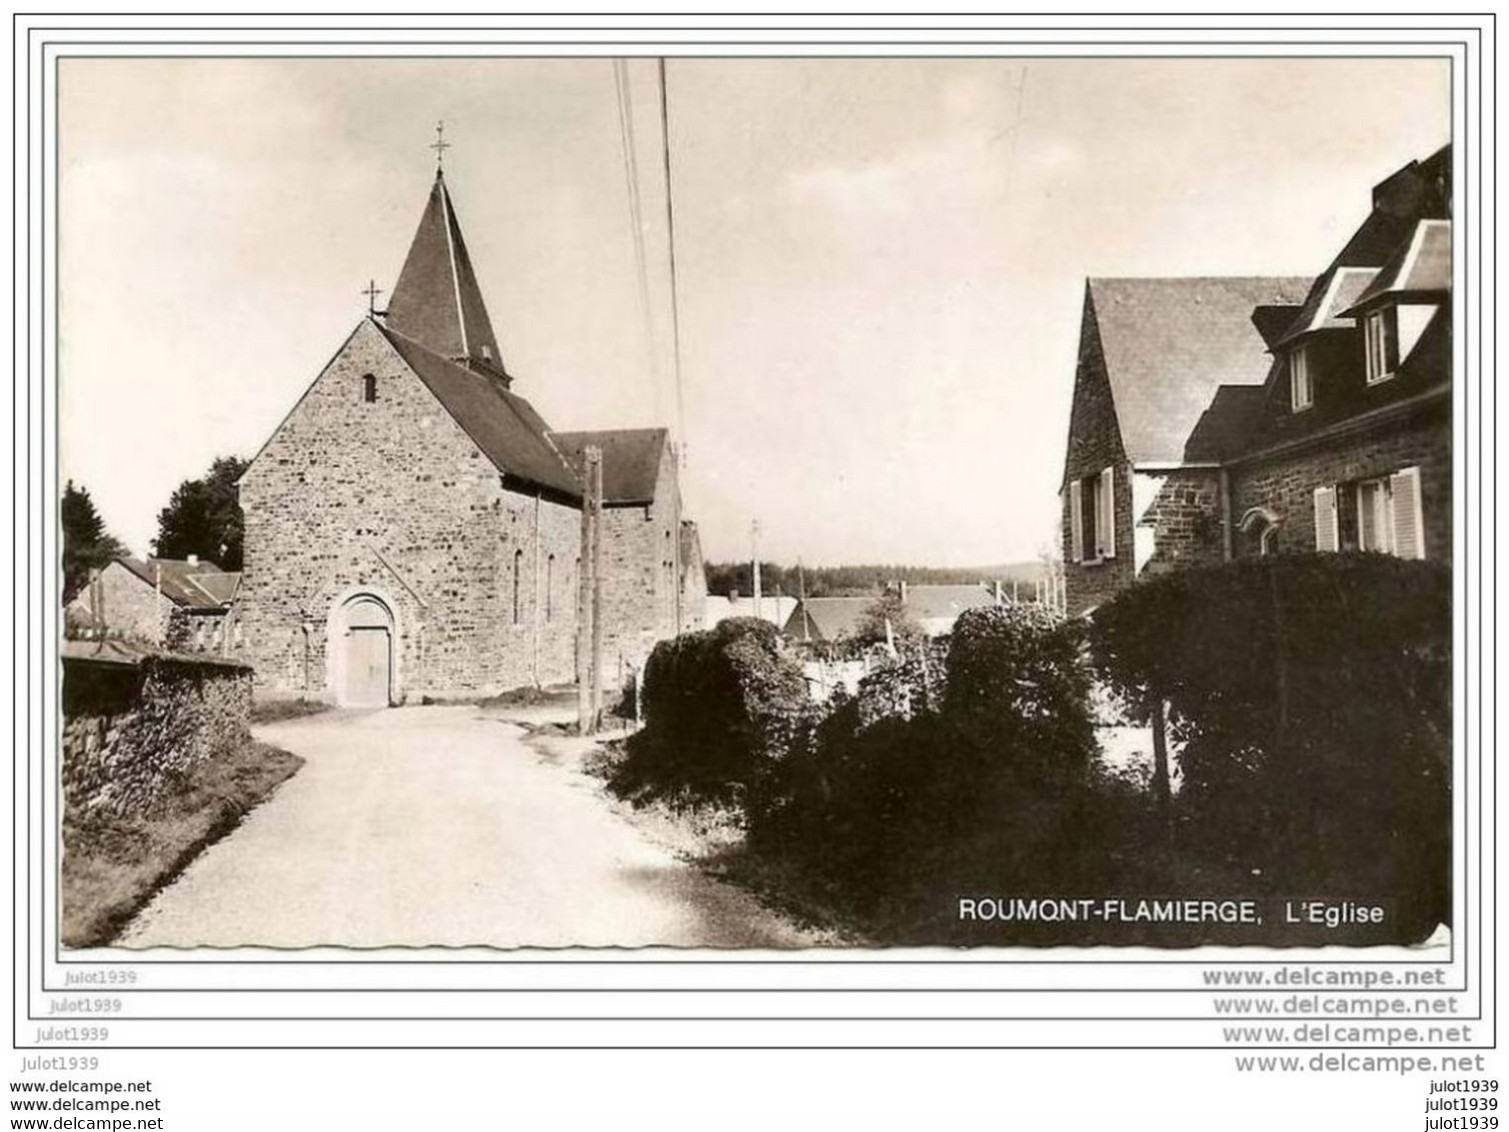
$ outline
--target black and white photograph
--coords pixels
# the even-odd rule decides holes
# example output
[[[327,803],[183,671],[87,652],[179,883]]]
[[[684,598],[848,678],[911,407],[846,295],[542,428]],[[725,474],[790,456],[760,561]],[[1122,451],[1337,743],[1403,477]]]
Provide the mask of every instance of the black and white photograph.
[[[59,937],[65,954],[404,949],[833,955],[1142,952],[1174,957],[1232,947],[1448,956],[1454,941],[1459,658],[1454,627],[1463,542],[1453,213],[1463,177],[1449,59],[1407,55],[778,57],[641,53],[609,57],[78,57],[57,65],[57,621],[61,643]]]

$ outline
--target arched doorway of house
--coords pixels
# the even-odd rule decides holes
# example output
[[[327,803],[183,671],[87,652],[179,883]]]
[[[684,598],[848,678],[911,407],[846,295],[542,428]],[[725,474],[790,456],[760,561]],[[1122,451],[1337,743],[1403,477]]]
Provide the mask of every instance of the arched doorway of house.
[[[390,705],[393,677],[394,620],[390,609],[381,601],[368,593],[350,598],[341,609],[342,631],[336,640],[342,650],[342,662],[339,667],[342,677],[338,691],[338,701],[344,707],[386,707]]]

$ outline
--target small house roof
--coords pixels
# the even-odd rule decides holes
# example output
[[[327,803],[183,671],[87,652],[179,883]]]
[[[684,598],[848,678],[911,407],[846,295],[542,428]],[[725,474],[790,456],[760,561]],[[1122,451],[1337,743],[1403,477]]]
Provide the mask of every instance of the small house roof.
[[[234,597],[240,583],[241,573],[223,571],[213,562],[180,560],[148,557],[144,560],[124,556],[116,562],[146,584],[155,588],[160,584],[162,594],[177,605],[190,611],[207,612],[223,609]]]
[[[1262,385],[1272,365],[1266,341],[1252,317],[1256,308],[1300,304],[1312,281],[1303,277],[1204,277],[1180,278],[1090,279],[1088,288],[1126,455],[1134,463],[1182,463],[1187,437],[1209,405],[1212,395],[1220,385]]]
[[[670,435],[665,427],[552,433],[552,439],[579,479],[583,475],[585,447],[598,446],[603,453],[603,492],[605,505],[640,505],[654,503],[662,458]]]
[[[904,606],[907,612],[920,620],[933,620],[945,618],[955,618],[961,613],[969,609],[996,604],[993,591],[985,586],[976,584],[937,585],[933,584],[908,584]]]
[[[853,632],[862,614],[876,602],[876,595],[857,597],[810,597],[797,603],[785,623],[784,631],[788,636],[801,637],[804,631],[803,616],[808,620],[807,630],[821,640],[833,640]]]

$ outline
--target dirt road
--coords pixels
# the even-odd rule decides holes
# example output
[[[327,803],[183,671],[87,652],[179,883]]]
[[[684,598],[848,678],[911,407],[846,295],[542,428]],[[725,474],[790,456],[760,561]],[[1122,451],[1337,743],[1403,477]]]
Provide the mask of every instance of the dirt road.
[[[504,948],[581,946],[738,948],[801,946],[815,941],[743,892],[704,875],[647,839],[608,807],[592,779],[541,757],[523,743],[519,729],[467,707],[415,707],[376,712],[319,716],[261,728],[257,736],[305,757],[307,765],[228,837],[211,847],[127,926],[119,947],[485,945]]]

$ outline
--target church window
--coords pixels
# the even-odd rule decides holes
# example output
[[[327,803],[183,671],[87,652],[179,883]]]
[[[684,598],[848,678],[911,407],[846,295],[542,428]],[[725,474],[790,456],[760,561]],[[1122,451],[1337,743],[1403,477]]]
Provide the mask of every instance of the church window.
[[[523,560],[522,550],[516,550],[513,559],[512,590],[512,620],[515,625],[522,624],[521,589],[522,560]]]
[[[377,378],[371,374],[367,374],[362,377],[363,389],[363,400],[367,403],[375,403],[377,399]]]

